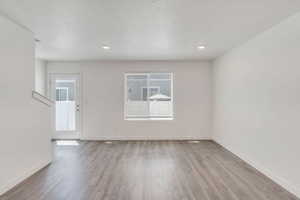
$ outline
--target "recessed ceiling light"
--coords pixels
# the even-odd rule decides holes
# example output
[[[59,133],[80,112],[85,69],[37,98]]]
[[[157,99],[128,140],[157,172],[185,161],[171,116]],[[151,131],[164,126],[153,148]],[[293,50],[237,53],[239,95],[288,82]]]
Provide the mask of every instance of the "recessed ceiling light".
[[[105,45],[101,47],[105,50],[109,50],[110,48],[110,46],[107,46]]]
[[[203,45],[199,45],[197,48],[200,50],[204,50],[206,47]]]

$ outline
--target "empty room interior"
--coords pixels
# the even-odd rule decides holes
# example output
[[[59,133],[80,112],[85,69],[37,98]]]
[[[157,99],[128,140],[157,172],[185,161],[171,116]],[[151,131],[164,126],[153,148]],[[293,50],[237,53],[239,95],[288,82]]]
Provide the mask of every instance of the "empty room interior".
[[[0,87],[1,91],[0,106],[0,200],[300,200],[300,0],[90,0],[0,0]]]

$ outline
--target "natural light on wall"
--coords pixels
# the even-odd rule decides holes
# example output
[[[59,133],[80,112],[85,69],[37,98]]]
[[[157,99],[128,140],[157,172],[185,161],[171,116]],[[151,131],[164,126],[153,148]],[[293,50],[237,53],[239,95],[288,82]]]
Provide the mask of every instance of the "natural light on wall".
[[[173,119],[173,89],[172,87],[173,77],[171,73],[126,73],[125,76],[125,119],[132,120],[144,120],[142,119],[151,120],[168,120]]]

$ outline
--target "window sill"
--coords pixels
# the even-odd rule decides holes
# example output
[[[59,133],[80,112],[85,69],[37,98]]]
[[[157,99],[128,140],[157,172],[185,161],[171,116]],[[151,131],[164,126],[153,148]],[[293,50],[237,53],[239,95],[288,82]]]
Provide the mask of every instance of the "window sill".
[[[130,121],[171,121],[175,119],[173,118],[125,118],[125,120]]]

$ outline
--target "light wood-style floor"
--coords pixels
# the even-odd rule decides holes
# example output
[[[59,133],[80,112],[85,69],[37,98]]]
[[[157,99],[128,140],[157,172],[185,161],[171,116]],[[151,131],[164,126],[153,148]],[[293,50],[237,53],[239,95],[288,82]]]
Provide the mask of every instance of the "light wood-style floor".
[[[183,142],[149,142],[116,142],[112,144],[105,144],[101,142],[81,142],[79,146],[55,146],[55,157],[54,162],[25,181],[1,197],[1,200],[115,200],[296,200],[297,198],[236,157],[232,154],[213,142],[209,141],[202,141],[197,144]]]

